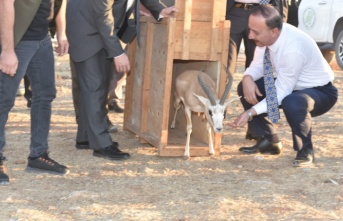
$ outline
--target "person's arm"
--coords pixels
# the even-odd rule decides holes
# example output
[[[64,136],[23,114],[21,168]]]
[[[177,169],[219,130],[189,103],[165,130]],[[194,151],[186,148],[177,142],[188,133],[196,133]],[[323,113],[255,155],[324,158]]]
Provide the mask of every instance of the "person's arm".
[[[67,0],[62,0],[62,3],[59,11],[56,17],[57,35],[58,48],[57,46],[56,51],[59,55],[63,55],[67,53],[68,53],[69,44],[67,39],[66,32],[66,10]]]
[[[14,76],[17,70],[18,64],[18,59],[15,53],[14,38],[14,23],[15,17],[14,0],[0,0],[0,42],[2,49],[0,56],[0,69],[2,72],[11,76]]]
[[[97,28],[105,49],[107,53],[109,58],[113,58],[115,67],[118,72],[128,72],[130,69],[130,63],[127,55],[126,55],[115,30],[115,21],[113,15],[113,6],[114,2],[109,0],[93,0],[92,5],[94,13],[93,19],[95,24]],[[121,10],[125,10],[124,8]]]
[[[254,55],[254,58],[250,65],[246,70],[244,73],[243,80],[242,78],[243,93],[244,99],[249,103],[253,105],[257,104],[258,102],[258,96],[262,96],[262,95],[257,86],[255,82],[257,80],[263,77],[264,72],[263,67],[263,59],[264,55],[265,47],[256,47]]]
[[[249,67],[245,70],[244,75],[250,75],[254,81],[255,81],[263,77],[263,72],[264,74],[263,67],[263,61],[264,57],[265,47],[260,47],[256,46],[254,53],[254,58]]]
[[[177,10],[175,6],[171,6],[171,7],[164,8],[160,13],[159,19],[165,17],[175,17],[177,12]]]
[[[140,16],[144,16],[148,17],[152,16],[151,12],[141,3],[140,4]]]
[[[167,7],[162,3],[158,0],[141,0],[141,3],[150,11],[154,18],[158,21],[162,18],[165,17],[175,17],[177,10],[175,7],[176,6]]]

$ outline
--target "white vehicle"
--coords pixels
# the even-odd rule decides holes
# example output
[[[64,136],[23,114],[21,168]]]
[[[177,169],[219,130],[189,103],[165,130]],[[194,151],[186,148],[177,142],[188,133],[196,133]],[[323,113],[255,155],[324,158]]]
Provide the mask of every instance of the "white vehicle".
[[[298,10],[298,21],[299,23],[298,28],[310,35],[317,43],[322,51],[329,50],[334,50],[337,62],[341,69],[343,69],[343,0],[301,0],[300,3]]]

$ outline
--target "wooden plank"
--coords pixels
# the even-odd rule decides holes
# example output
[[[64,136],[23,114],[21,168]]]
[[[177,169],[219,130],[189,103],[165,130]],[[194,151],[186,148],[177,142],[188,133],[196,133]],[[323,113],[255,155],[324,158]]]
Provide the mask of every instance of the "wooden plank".
[[[165,150],[159,154],[160,156],[177,157],[183,156],[184,152],[184,148],[177,146],[178,147],[173,147],[171,144],[168,149]],[[209,155],[209,151],[208,148],[203,147],[202,147],[195,148],[191,148],[190,152],[190,156],[193,157],[208,157],[212,155]]]
[[[173,64],[172,65],[173,57],[173,45],[174,25],[169,24],[175,22],[175,19],[167,19],[168,23],[155,24],[153,29],[148,28],[147,32],[151,33],[155,37],[146,37],[150,39],[146,49],[149,50],[143,60],[146,60],[149,66],[146,70],[145,75],[149,75],[149,79],[144,78],[144,85],[143,100],[144,106],[142,109],[142,116],[144,116],[144,122],[142,119],[142,126],[140,134],[140,138],[155,146],[160,146],[162,143],[167,144],[168,128],[168,114],[165,110],[169,110],[171,80]]]
[[[220,61],[221,59],[220,75],[220,79],[222,79],[219,83],[218,87],[220,96],[223,94],[227,81],[227,75],[226,71],[223,66],[223,65],[227,66],[228,54],[229,47],[230,29],[231,24],[230,21],[226,20],[222,22],[219,24],[223,27],[221,29],[223,30],[222,37],[222,51]],[[234,73],[231,73],[233,77],[234,77]]]
[[[204,61],[209,60],[209,53],[190,52],[189,55],[189,60],[200,60]],[[175,53],[174,54],[174,58],[176,59],[180,59],[184,60],[182,58],[182,54],[181,52],[177,52]],[[217,54],[215,59],[213,60],[217,61],[220,60],[221,56],[221,54]]]
[[[185,132],[179,130],[173,129],[171,129],[169,133],[168,142],[168,146],[163,148],[159,153],[160,156],[183,156],[185,150],[186,134]],[[193,156],[210,156],[208,144],[201,141],[191,136],[190,143],[190,155]],[[219,155],[219,152],[215,153]]]
[[[205,60],[216,61],[220,60],[220,58],[222,41],[219,41],[223,38],[218,34],[223,32],[220,28],[218,23],[218,28],[214,29],[212,28],[212,24],[208,22],[192,22],[191,33],[190,33],[188,59],[184,59],[183,54],[184,56],[184,42],[182,24],[181,22],[177,21],[175,32],[175,44],[174,59],[191,60]]]
[[[192,0],[192,21],[212,22],[212,16],[214,16],[218,17],[219,20],[225,20],[226,6],[226,0]],[[176,6],[178,10],[178,13],[176,18],[178,21],[182,21],[186,19],[184,18],[185,12],[185,1],[183,0],[177,0],[176,2]],[[214,15],[212,13],[212,11],[216,11]]]
[[[148,50],[153,47],[154,35],[154,24],[152,23],[147,23],[146,47],[145,54],[145,63],[142,89],[143,87],[142,94],[142,101],[141,122],[141,133],[143,133],[147,131],[148,123],[149,123],[148,114],[146,110],[148,110],[149,104],[148,104],[150,92],[151,69],[152,61],[152,50]]]
[[[220,155],[221,146],[222,134],[223,133],[214,133],[214,145],[215,155],[218,155],[216,156]]]
[[[131,66],[131,70],[127,74],[126,82],[125,95],[124,115],[124,121],[123,130],[128,130],[128,127],[130,127],[127,122],[129,122],[129,120],[132,116],[131,117],[132,109],[132,104],[133,90],[132,85],[133,87],[133,80],[135,69],[133,63],[134,65],[135,55],[136,40],[135,40],[130,44],[128,46],[128,53]]]
[[[134,62],[131,62],[132,70],[129,75],[127,79],[126,88],[125,103],[125,107],[124,116],[126,114],[124,127],[138,135],[140,134],[141,127],[142,93],[142,89],[143,81],[145,64],[145,60],[140,58],[144,58],[146,49],[147,30],[148,24],[143,22],[141,25],[141,44],[139,48],[134,42],[133,49],[135,53],[131,53],[135,56]]]
[[[166,71],[165,92],[163,102],[162,130],[161,135],[161,145],[166,147],[168,140],[169,118],[170,102],[172,95],[172,86],[173,70],[173,66],[174,44],[176,19],[170,19],[169,21],[168,30],[167,35],[168,33],[168,37],[166,53],[167,57],[166,58]]]
[[[155,41],[151,48],[152,53],[152,57],[150,61],[152,63],[150,72],[148,73],[151,77],[151,81],[149,85],[150,90],[148,100],[148,105],[145,111],[147,114],[149,121],[145,132],[149,133],[154,136],[161,138],[162,133],[163,129],[164,105],[164,99],[166,99],[166,94],[168,94],[168,77],[167,73],[168,51],[168,45],[167,47],[169,41],[168,36],[168,29],[169,25],[158,25],[154,31],[154,35]],[[143,137],[148,141],[150,140]]]
[[[210,55],[209,60],[214,61],[217,59],[217,55],[218,33],[219,32],[218,29],[219,29],[218,25],[219,19],[218,21],[218,16],[216,16],[217,8],[215,7],[217,1],[215,0],[209,0],[210,3],[211,1],[212,9],[211,13],[212,21],[212,26],[211,24],[212,29],[210,38],[210,52],[209,50]]]
[[[132,124],[128,121],[127,121],[123,123],[125,130],[130,131],[135,134],[138,135],[140,134],[140,127],[137,127],[137,125]]]
[[[189,46],[191,32],[192,16],[192,0],[185,0],[185,4],[184,17],[183,24],[182,43],[182,49],[183,47],[182,54],[182,59],[187,60],[189,59],[190,44]]]

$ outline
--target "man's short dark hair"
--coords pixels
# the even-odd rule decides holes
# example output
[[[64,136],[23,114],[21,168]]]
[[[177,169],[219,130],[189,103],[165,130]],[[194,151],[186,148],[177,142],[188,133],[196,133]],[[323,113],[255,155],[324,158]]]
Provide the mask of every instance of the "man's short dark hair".
[[[280,30],[282,29],[283,21],[283,20],[280,14],[273,6],[269,5],[260,5],[252,9],[250,16],[251,15],[257,16],[259,15],[265,18],[267,27],[271,28],[269,29],[277,28]]]

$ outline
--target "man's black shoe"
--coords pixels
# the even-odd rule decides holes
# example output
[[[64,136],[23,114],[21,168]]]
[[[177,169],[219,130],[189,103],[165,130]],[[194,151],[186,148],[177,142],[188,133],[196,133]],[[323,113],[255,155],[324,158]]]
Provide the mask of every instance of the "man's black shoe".
[[[112,145],[105,148],[98,149],[93,151],[93,156],[105,158],[111,160],[122,160],[130,158],[130,154],[128,153],[123,152],[120,150],[119,150],[117,146],[113,145]]]
[[[307,148],[303,148],[299,151],[298,151],[295,159],[293,163],[293,164],[295,167],[299,167],[308,166],[312,164],[314,160],[314,154],[313,149]]]
[[[40,156],[38,157],[28,157],[28,162],[27,169],[30,170],[35,170],[45,172],[53,172],[61,174],[66,174],[70,172],[70,170],[65,166],[58,163],[50,158],[49,157],[47,151]]]
[[[87,141],[83,141],[85,142],[76,142],[76,145],[75,145],[77,149],[90,149],[89,144],[89,142]],[[111,143],[113,144],[113,146],[117,148],[117,147],[120,145],[116,142]]]
[[[0,185],[8,185],[9,183],[9,178],[7,174],[6,175],[6,170],[4,165],[4,161],[7,159],[4,157],[0,157]]]
[[[108,104],[108,109],[111,110],[112,110],[117,113],[124,113],[124,109],[119,105],[117,101],[116,100],[113,104],[109,105]]]
[[[239,151],[246,153],[256,153],[269,154],[276,155],[280,154],[282,149],[282,145],[281,142],[276,143],[272,143],[267,140],[267,139],[264,138],[260,140],[253,146],[251,147],[243,147],[239,148]]]
[[[30,100],[29,98],[27,101],[27,107],[30,108],[31,108],[32,102],[31,98]]]

